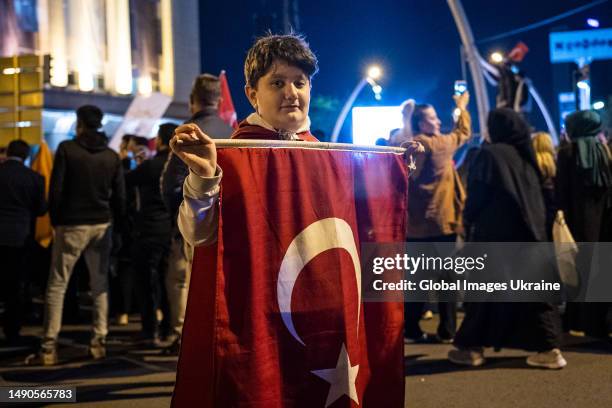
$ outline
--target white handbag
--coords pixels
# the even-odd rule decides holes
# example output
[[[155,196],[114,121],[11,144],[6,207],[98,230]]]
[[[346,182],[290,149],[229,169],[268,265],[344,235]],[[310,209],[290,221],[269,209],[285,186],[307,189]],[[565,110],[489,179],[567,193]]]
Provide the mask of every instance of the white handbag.
[[[574,288],[578,288],[579,280],[576,268],[576,256],[578,252],[578,248],[572,235],[565,221],[563,211],[559,210],[556,215],[553,227],[553,238],[556,257],[560,278],[564,285]]]

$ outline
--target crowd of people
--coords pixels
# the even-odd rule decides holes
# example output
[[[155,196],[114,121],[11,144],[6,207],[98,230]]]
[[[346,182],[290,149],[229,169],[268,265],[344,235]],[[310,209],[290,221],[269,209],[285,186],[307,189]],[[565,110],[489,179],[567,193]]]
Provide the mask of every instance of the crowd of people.
[[[25,166],[31,149],[25,141],[15,140],[8,145],[6,161],[0,164],[0,188],[3,192],[0,204],[0,249],[9,269],[1,274],[5,307],[3,321],[4,333],[8,344],[20,344],[27,289],[31,286],[25,271],[32,266],[27,259],[33,248],[33,229],[36,218],[48,212],[54,230],[48,277],[44,289],[43,333],[40,350],[26,359],[27,364],[55,365],[58,361],[58,337],[61,330],[66,293],[77,262],[83,258],[88,273],[93,309],[93,323],[89,354],[95,359],[105,358],[109,316],[120,325],[126,325],[135,305],[140,314],[142,327],[137,343],[145,347],[165,347],[162,351],[168,354],[178,355],[185,312],[192,250],[183,240],[177,228],[176,216],[182,197],[182,186],[187,170],[182,161],[174,159],[168,145],[178,125],[166,122],[159,126],[153,147],[145,136],[124,135],[118,154],[108,147],[109,140],[102,129],[103,112],[97,106],[85,105],[76,110],[76,138],[61,143],[56,150],[46,200],[44,177]],[[221,95],[219,79],[215,75],[203,74],[195,79],[190,98],[190,118],[187,122],[196,124],[207,133],[220,138],[227,138],[233,130],[216,115]]]
[[[391,138],[401,145],[406,139],[399,135],[408,133],[425,147],[425,154],[420,156],[410,185],[409,196],[407,242],[453,242],[458,239],[470,242],[547,242],[553,239],[553,225],[558,211],[563,211],[570,232],[577,243],[608,241],[612,238],[612,206],[611,155],[604,136],[601,117],[594,111],[578,111],[566,117],[566,134],[557,150],[547,132],[534,132],[521,114],[505,107],[490,111],[487,124],[489,137],[480,147],[469,149],[462,170],[464,177],[460,177],[453,160],[456,151],[469,138],[469,119],[462,104],[457,104],[461,112],[454,131],[448,135],[441,135],[435,110],[429,105],[417,105],[413,108],[409,131],[400,128]],[[561,353],[561,336],[564,329],[577,336],[589,335],[612,338],[612,303],[568,303],[563,305],[544,303],[467,303],[463,305],[465,316],[459,330],[455,332],[456,322],[455,304],[438,303],[440,322],[436,336],[427,335],[420,329],[419,322],[423,314],[423,303],[407,303],[405,313],[407,341],[421,343],[438,342],[455,344],[456,349],[449,351],[449,361],[459,364],[477,366],[485,363],[484,348],[517,348],[537,352],[526,360],[529,365],[547,368],[563,368],[567,363]],[[577,268],[588,272],[593,251],[584,245],[576,260]],[[564,306],[563,322],[560,313],[560,306]]]
[[[294,35],[269,35],[256,41],[245,60],[246,95],[254,110],[234,131],[216,115],[220,96],[219,79],[207,73],[196,77],[190,98],[191,119],[179,126],[168,122],[159,126],[153,155],[147,139],[132,134],[123,138],[119,155],[109,148],[107,136],[101,131],[103,112],[90,104],[77,109],[76,139],[60,143],[55,155],[47,202],[44,198],[44,180],[24,165],[30,149],[23,141],[13,141],[7,151],[8,160],[0,165],[0,253],[13,273],[1,273],[5,295],[4,331],[7,339],[18,341],[20,324],[20,273],[26,257],[27,239],[34,219],[48,210],[55,233],[45,298],[42,347],[27,362],[50,365],[58,362],[57,341],[61,328],[64,297],[77,260],[83,256],[87,266],[94,308],[90,355],[96,359],[105,357],[109,313],[109,274],[118,277],[111,282],[110,304],[119,325],[127,323],[134,295],[141,314],[143,344],[158,346],[162,337],[171,343],[164,352],[176,354],[180,348],[193,247],[216,241],[217,205],[223,171],[216,162],[215,138],[228,138],[317,141],[310,131],[309,109],[311,81],[318,69],[316,57],[302,38]],[[435,107],[408,101],[402,105],[403,127],[391,135],[390,145],[408,147],[417,164],[409,182],[407,242],[454,242],[458,239],[475,242],[544,242],[552,239],[552,225],[558,209],[563,211],[576,242],[593,242],[611,240],[612,180],[610,151],[602,138],[602,119],[593,111],[579,111],[566,119],[567,138],[556,151],[548,134],[533,132],[522,115],[507,108],[494,109],[488,116],[488,140],[470,156],[463,180],[453,162],[457,151],[472,138],[467,92],[455,97],[458,115],[453,132],[443,135]],[[560,351],[562,326],[558,305],[543,303],[482,303],[464,304],[465,318],[457,330],[457,304],[439,302],[440,323],[436,337],[423,332],[419,324],[425,304],[407,302],[405,312],[405,337],[412,342],[439,341],[456,345],[449,355],[451,362],[475,366],[485,363],[483,347],[514,347],[537,352],[527,362],[537,367],[560,368],[567,364]],[[566,305],[565,327],[575,333],[604,333],[612,336],[612,309],[609,304],[571,303]]]

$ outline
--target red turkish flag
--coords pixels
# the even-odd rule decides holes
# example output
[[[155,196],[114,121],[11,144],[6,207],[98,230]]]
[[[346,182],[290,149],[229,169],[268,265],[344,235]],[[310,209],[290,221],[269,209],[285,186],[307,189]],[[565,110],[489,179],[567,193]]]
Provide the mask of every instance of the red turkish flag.
[[[218,108],[218,114],[221,119],[230,126],[235,129],[238,127],[237,116],[233,103],[225,71],[223,69],[219,76],[221,92],[221,97],[220,102]]]
[[[221,190],[218,241],[215,245],[196,248],[173,402],[173,407],[395,407],[404,407],[403,331],[403,303],[361,303],[361,272],[359,257],[363,243],[404,241],[406,210],[407,172],[401,154],[317,149],[322,145],[313,143],[311,148],[219,148],[218,161],[224,172]]]

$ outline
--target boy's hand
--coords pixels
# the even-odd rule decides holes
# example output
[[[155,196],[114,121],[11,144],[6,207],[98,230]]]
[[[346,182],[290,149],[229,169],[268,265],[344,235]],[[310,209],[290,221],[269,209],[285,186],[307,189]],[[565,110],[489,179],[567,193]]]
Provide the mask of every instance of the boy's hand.
[[[462,110],[466,110],[469,100],[470,94],[466,91],[460,95],[454,95],[453,97],[455,101],[457,108],[461,109]]]
[[[186,124],[178,127],[175,131],[175,135],[170,141],[170,146],[173,152],[196,174],[202,177],[213,177],[215,174],[217,161],[216,152],[216,146],[213,140],[207,135],[195,124]]]
[[[417,158],[425,152],[424,146],[420,143],[416,141],[409,141],[402,143],[401,147],[406,149],[404,156],[407,165],[411,172],[417,170],[417,160],[415,160],[415,156]]]

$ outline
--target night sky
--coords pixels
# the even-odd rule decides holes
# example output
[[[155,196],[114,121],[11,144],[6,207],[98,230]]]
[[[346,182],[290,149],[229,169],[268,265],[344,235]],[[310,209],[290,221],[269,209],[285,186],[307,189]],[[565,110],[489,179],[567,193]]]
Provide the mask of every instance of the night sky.
[[[363,74],[368,63],[377,62],[384,68],[384,77],[380,82],[383,87],[383,99],[377,103],[368,89],[364,89],[355,105],[397,105],[410,96],[420,102],[433,103],[446,126],[450,126],[453,83],[462,76],[459,50],[460,38],[446,1],[438,0],[427,1],[299,0],[299,31],[304,35],[319,58],[320,71],[313,81],[312,98],[323,97],[342,105]],[[280,0],[253,0],[245,3],[233,1],[207,1],[201,3],[202,69],[206,72],[218,73],[222,69],[226,70],[239,118],[245,117],[251,110],[243,94],[244,79],[242,71],[245,53],[264,25],[276,32],[282,31]],[[612,2],[608,2],[545,27],[478,46],[483,57],[498,49],[508,51],[519,41],[525,42],[531,49],[521,67],[533,81],[556,118],[556,97],[552,88],[571,87],[569,67],[555,68],[549,63],[548,36],[550,31],[587,29],[586,17],[597,17],[603,27],[612,27]],[[591,2],[574,0],[554,1],[514,0],[510,2],[474,0],[464,0],[463,5],[477,40],[527,25],[556,15]],[[601,99],[612,93],[609,74],[602,74],[612,66],[608,61],[592,63],[593,97]],[[529,116],[535,127],[542,128],[545,124],[538,113]],[[495,89],[490,88],[490,103],[494,104]],[[350,127],[345,125],[342,134],[350,134]],[[328,134],[332,129],[320,125]],[[475,102],[470,105],[475,114]]]

